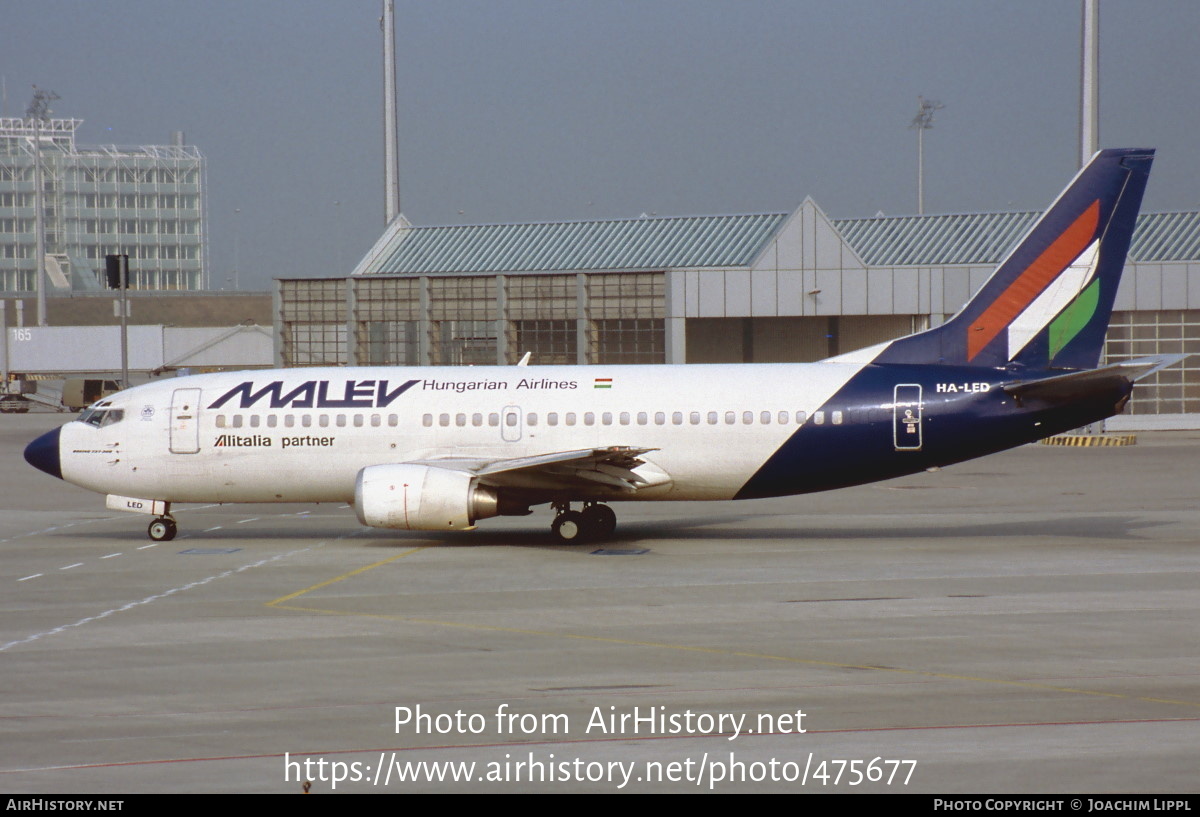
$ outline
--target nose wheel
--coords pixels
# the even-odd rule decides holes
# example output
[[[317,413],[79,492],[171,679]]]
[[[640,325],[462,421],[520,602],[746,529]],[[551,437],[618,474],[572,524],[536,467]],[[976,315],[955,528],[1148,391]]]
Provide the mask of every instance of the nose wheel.
[[[175,538],[177,531],[177,525],[174,519],[170,517],[159,517],[152,521],[148,528],[148,534],[149,538],[155,541],[169,541]]]
[[[594,503],[585,504],[582,511],[572,511],[568,502],[554,505],[558,512],[551,526],[552,533],[563,544],[590,541],[599,541],[607,539],[613,534],[616,526],[616,513],[606,505]]]

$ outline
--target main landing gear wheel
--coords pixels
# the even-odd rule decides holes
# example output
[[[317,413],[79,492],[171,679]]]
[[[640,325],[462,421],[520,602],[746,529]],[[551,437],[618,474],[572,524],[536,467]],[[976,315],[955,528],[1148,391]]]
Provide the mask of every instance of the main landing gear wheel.
[[[585,531],[584,517],[581,513],[573,511],[566,511],[556,516],[551,527],[553,533],[561,543],[577,543],[583,539]]]
[[[155,541],[169,541],[175,538],[177,531],[177,526],[176,521],[168,517],[160,517],[151,522],[148,528],[148,534],[150,538]]]
[[[552,532],[561,543],[576,543],[603,540],[610,537],[616,526],[616,515],[608,506],[600,504],[590,504],[585,506],[581,512],[572,511],[567,504],[555,506],[559,512],[552,524]]]
[[[594,504],[585,507],[581,513],[589,538],[597,540],[609,539],[615,529],[617,521],[615,512],[608,505]]]

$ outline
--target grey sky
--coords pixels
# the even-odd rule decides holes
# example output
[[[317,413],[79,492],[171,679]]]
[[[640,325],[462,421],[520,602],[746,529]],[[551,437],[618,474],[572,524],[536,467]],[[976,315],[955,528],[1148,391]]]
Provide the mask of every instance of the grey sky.
[[[946,103],[926,141],[926,212],[1041,208],[1062,188],[1077,165],[1079,3],[1074,0],[781,1],[751,0],[449,0],[397,2],[402,210],[416,224],[482,223],[789,210],[809,194],[834,218],[916,211],[916,133],[908,129],[920,93]],[[162,144],[178,128],[208,156],[211,273],[216,286],[228,278],[237,248],[243,288],[268,288],[271,277],[345,274],[382,230],[381,38],[378,0],[108,0],[4,0],[0,60],[6,91],[5,115],[22,116],[34,83],[59,93],[53,115],[84,118],[81,143]],[[1145,210],[1200,208],[1197,140],[1200,3],[1101,0],[1101,144],[1159,148]]]

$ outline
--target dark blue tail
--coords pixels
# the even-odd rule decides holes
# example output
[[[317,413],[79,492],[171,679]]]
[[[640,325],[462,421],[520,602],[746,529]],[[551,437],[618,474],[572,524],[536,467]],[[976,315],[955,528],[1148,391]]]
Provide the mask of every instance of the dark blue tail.
[[[1098,364],[1114,301],[1154,155],[1153,149],[1115,149],[1099,151],[1003,262],[974,297],[957,315],[939,327],[895,341],[875,360],[879,363],[943,363],[1001,367],[1087,369]]]

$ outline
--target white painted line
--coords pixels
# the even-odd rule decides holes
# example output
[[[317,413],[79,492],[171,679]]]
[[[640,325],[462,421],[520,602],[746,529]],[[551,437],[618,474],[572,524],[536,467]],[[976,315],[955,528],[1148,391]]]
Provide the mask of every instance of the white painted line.
[[[108,559],[120,556],[123,553],[118,552],[99,557],[102,559]]]
[[[223,526],[215,526],[207,529],[203,532],[209,532],[219,530],[223,528]]]
[[[137,548],[139,550],[149,549],[150,548],[157,547],[158,543],[149,543],[151,544],[144,545]]]
[[[258,521],[260,518],[250,518],[248,519],[239,520],[236,524],[243,524],[251,522]]]
[[[68,570],[82,565],[85,563],[75,563],[70,565],[66,566],[60,568],[60,570]]]
[[[0,653],[13,647],[32,642],[46,636],[57,634],[76,627],[111,616],[196,587],[202,586],[216,580],[237,574],[256,567],[284,559],[320,546],[318,545],[299,548],[289,552],[262,559],[212,576],[148,596],[140,600],[129,602],[119,607],[112,608],[96,615],[86,617],[70,624],[63,625],[16,640],[0,644]]]
[[[28,580],[39,577],[43,575],[41,572],[37,574],[33,574],[17,580],[20,582],[26,581]]]

